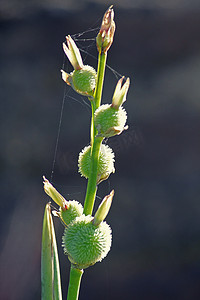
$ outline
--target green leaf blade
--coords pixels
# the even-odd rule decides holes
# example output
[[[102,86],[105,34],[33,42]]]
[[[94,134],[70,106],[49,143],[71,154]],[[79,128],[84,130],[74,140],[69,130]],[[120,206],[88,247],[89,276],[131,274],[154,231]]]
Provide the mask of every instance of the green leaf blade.
[[[42,285],[41,289],[42,291],[41,300],[62,300],[61,282],[60,277],[60,271],[58,255],[57,246],[53,221],[51,214],[50,203],[48,203],[45,208],[43,223],[42,241],[41,258],[41,281]]]

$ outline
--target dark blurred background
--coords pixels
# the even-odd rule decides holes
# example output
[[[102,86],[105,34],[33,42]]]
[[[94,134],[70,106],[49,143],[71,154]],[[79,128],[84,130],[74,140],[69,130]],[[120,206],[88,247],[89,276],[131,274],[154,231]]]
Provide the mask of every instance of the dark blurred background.
[[[71,34],[80,46],[85,63],[97,67],[95,39],[98,30],[88,31],[100,26],[102,16],[110,4],[114,4],[116,27],[115,41],[109,52],[105,83],[103,102],[110,102],[118,76],[116,71],[131,78],[131,86],[125,106],[128,112],[129,130],[107,141],[116,153],[116,173],[99,186],[97,204],[111,189],[115,188],[115,197],[107,221],[113,229],[113,241],[112,250],[104,261],[85,271],[80,292],[80,300],[89,299],[183,300],[200,299],[200,103],[200,1],[170,0],[117,1],[57,0],[35,1],[1,0],[0,5],[0,62],[1,114],[0,179],[1,206],[0,217],[1,222],[0,259],[0,299],[7,300],[40,299],[40,249],[43,211],[48,198],[43,191],[42,174],[49,178],[67,199],[77,199],[83,203],[87,181],[77,174],[77,155],[89,141],[90,110],[87,99],[78,96],[65,85],[60,76],[60,68],[70,72],[72,68],[65,58],[61,47],[66,34]],[[66,290],[69,272],[69,263],[59,247],[64,297],[66,300]],[[55,163],[53,164],[63,97],[65,101]],[[60,246],[63,228],[59,220],[55,218],[57,237]]]

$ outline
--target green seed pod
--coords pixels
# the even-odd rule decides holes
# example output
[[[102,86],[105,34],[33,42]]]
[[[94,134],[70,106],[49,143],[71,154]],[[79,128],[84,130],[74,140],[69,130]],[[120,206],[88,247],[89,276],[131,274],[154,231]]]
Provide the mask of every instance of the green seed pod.
[[[124,108],[121,106],[117,109],[113,107],[114,106],[108,104],[104,104],[99,107],[95,112],[95,120],[94,118],[95,125],[98,131],[99,136],[102,136],[108,138],[117,135],[119,135],[123,130],[127,129],[127,125],[125,128],[125,124],[127,119],[127,114]]]
[[[97,183],[99,183],[104,180],[108,178],[110,174],[115,172],[114,163],[114,154],[112,150],[108,145],[102,144],[101,143],[99,158],[97,173]],[[91,146],[87,146],[80,152],[78,160],[79,173],[86,178],[88,178],[90,174],[91,162]]]
[[[64,248],[64,253],[68,255],[70,262],[80,269],[84,269],[100,261],[105,258],[111,247],[112,236],[110,226],[105,222],[101,222],[97,227],[93,223],[93,217],[89,215],[87,216],[83,215],[80,217],[78,217],[68,225],[64,232],[62,244]]]
[[[59,215],[62,221],[65,225],[67,225],[77,217],[81,216],[83,213],[83,209],[82,204],[74,200],[71,201],[67,201],[67,203],[65,207],[65,209],[61,208],[60,209]]]
[[[72,88],[78,93],[82,95],[88,96],[92,96],[93,95],[96,84],[96,79],[97,77],[95,69],[93,67],[86,65],[85,64],[82,68],[82,69],[75,70],[71,73],[70,74],[70,78],[69,76],[68,80],[71,84]]]

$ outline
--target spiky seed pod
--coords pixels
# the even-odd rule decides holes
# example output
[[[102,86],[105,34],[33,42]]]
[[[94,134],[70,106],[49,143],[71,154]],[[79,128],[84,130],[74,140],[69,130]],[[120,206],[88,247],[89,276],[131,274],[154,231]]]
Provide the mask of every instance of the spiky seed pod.
[[[74,200],[69,200],[71,201],[67,201],[67,205],[66,205],[65,209],[60,208],[60,210],[59,215],[62,221],[65,225],[67,225],[77,217],[81,216],[83,213],[83,206],[78,202]]]
[[[112,105],[106,104],[104,104],[99,107],[95,112],[95,120],[94,118],[95,125],[98,131],[99,136],[102,136],[108,138],[113,136],[118,135],[124,130],[127,129],[127,125],[125,128],[125,124],[127,119],[127,114],[124,108],[121,106],[117,109],[115,109]]]
[[[108,178],[110,174],[115,172],[114,163],[114,154],[112,150],[108,145],[102,144],[100,148],[99,160],[98,164],[97,173],[97,183],[99,183],[104,180]],[[78,160],[78,165],[80,174],[86,178],[88,178],[90,174],[91,162],[91,146],[87,146],[80,152]]]
[[[105,222],[101,222],[97,227],[92,223],[93,217],[89,215],[87,216],[83,215],[78,217],[68,225],[64,232],[62,244],[64,248],[64,253],[68,255],[70,262],[80,269],[84,269],[100,261],[105,258],[111,247],[111,243],[112,239],[110,226]]]
[[[68,74],[62,70],[62,77],[65,82],[69,85],[78,93],[85,96],[92,96],[94,92],[96,84],[97,75],[95,70],[93,67],[86,65],[85,65],[80,69],[76,69],[72,72],[69,74]]]

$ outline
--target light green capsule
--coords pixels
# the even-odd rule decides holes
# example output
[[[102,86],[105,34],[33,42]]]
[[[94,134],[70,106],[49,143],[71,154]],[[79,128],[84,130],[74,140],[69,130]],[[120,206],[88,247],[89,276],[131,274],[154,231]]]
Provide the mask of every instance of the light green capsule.
[[[65,225],[67,225],[77,217],[82,215],[83,213],[83,209],[82,204],[74,200],[69,200],[71,201],[67,201],[67,203],[65,207],[65,209],[60,208],[60,210],[59,215],[62,221]]]
[[[84,65],[82,69],[76,70],[75,70],[70,74],[71,76],[72,83],[71,85],[76,92],[82,95],[91,96],[93,95],[95,89],[96,83],[96,79],[97,77],[95,69],[93,67],[86,65]]]
[[[87,216],[83,215],[78,217],[68,225],[64,232],[62,244],[64,248],[64,253],[68,255],[69,261],[79,269],[84,269],[98,262],[105,258],[109,251],[111,247],[111,243],[112,239],[110,226],[105,222],[101,222],[97,227],[93,223],[93,217],[89,215]]]
[[[112,150],[108,145],[102,144],[100,148],[99,158],[97,172],[97,183],[99,183],[104,180],[108,178],[110,174],[115,172],[114,163],[114,154]],[[91,146],[87,146],[80,152],[78,160],[79,173],[86,178],[88,178],[90,174],[91,162]]]
[[[124,108],[121,106],[117,109],[111,105],[107,104],[104,104],[99,107],[95,112],[95,120],[94,118],[95,125],[98,131],[98,135],[107,138],[117,135],[119,135],[123,130],[127,129],[127,126],[125,126],[127,118],[127,114]]]

